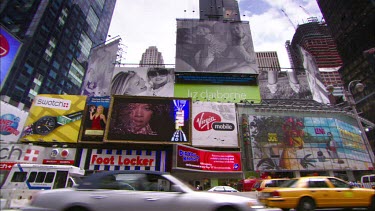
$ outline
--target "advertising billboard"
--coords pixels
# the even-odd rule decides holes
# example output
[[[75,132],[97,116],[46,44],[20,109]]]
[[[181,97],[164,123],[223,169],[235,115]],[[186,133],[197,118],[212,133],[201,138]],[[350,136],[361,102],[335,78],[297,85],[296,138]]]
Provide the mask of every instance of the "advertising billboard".
[[[237,21],[236,22],[224,21],[201,20],[185,19],[177,19],[176,61],[176,72],[199,72],[222,73],[235,73],[258,74],[258,66],[253,44],[249,23]]]
[[[21,141],[32,142],[63,142],[76,143],[77,141],[86,102],[86,96],[76,95],[64,95],[42,94],[36,96],[30,109],[28,118],[27,118],[23,132],[21,136]]]
[[[191,144],[191,98],[172,98],[150,97],[143,97],[125,96],[113,95],[112,97],[109,118],[109,123],[107,124],[105,137],[106,141],[119,142],[132,142],[139,143],[144,142],[158,144],[162,143],[171,144],[178,143]]]
[[[2,143],[0,150],[0,170],[10,170],[14,164],[26,163],[35,164],[54,164],[59,165],[57,164],[73,165],[75,156],[76,150],[75,148],[60,148],[56,147],[54,148],[23,144],[10,144]]]
[[[87,100],[85,112],[83,125],[81,128],[80,136],[80,141],[93,142],[102,142],[104,137],[104,133],[107,122],[108,113],[110,104],[110,99],[109,95],[104,97],[89,97]]]
[[[267,171],[278,170],[344,170],[348,169],[353,170],[372,170],[373,166],[364,142],[357,127],[333,118],[319,117],[276,116],[255,116],[243,114],[242,121],[248,125],[250,136],[246,141],[251,141],[252,151],[252,156],[255,170]]]
[[[0,67],[0,89],[3,85],[3,81],[4,81],[6,77],[8,72],[12,66],[13,62],[14,61],[21,46],[21,42],[19,41],[4,29],[0,26],[0,60],[1,58]]]
[[[0,100],[0,142],[8,142],[6,143],[14,142],[18,142],[20,136],[26,120],[27,119],[28,113]]]
[[[166,152],[161,150],[135,150],[129,149],[125,150],[119,149],[95,149],[91,150],[87,149],[82,149],[82,155],[86,155],[81,157],[80,167],[91,170],[142,170],[166,172],[167,159]]]
[[[192,115],[193,124],[192,135],[192,146],[213,147],[238,147],[237,126],[235,104],[233,103],[202,102],[193,102]]]
[[[227,102],[238,103],[242,100],[246,99],[250,99],[256,102],[260,102],[260,92],[258,86],[251,86],[229,85],[219,85],[187,84],[175,84],[174,95],[176,97],[188,97],[195,101],[199,100],[200,101],[204,101]]]
[[[176,169],[185,169],[194,171],[215,172],[237,173],[242,171],[241,162],[241,153],[236,151],[232,152],[228,151],[213,151],[203,150],[183,145],[176,145]]]
[[[307,99],[312,100],[312,96],[310,88],[307,80],[307,76],[305,71],[301,70],[279,71],[269,70],[268,71],[264,70],[260,72],[258,79],[259,81],[260,96],[261,94],[262,99]]]
[[[151,67],[115,67],[111,84],[111,95],[116,95],[147,96],[173,97],[174,91],[174,87],[175,77],[173,68]]]
[[[104,45],[102,45],[92,49],[89,57],[88,66],[82,88],[82,95],[91,96],[110,96],[110,86],[113,73],[116,62],[118,47],[120,39],[118,39]]]

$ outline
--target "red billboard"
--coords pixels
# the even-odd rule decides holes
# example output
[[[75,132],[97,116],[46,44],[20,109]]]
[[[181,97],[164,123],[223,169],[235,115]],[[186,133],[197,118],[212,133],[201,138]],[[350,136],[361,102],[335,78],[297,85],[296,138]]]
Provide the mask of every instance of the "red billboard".
[[[238,151],[213,151],[203,150],[183,145],[176,145],[176,169],[186,169],[196,171],[219,172],[235,172],[237,173],[242,171],[241,162],[241,153]]]

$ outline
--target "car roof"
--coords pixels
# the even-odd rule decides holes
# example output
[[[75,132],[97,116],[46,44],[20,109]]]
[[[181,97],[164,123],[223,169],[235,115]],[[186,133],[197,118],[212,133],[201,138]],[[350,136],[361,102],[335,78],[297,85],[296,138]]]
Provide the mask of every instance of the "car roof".
[[[77,189],[90,189],[97,188],[97,185],[94,183],[96,182],[102,178],[110,175],[121,174],[144,174],[163,175],[169,175],[169,173],[167,172],[150,171],[140,170],[115,170],[113,171],[103,171],[96,173],[94,173],[86,177],[80,182],[78,184]]]

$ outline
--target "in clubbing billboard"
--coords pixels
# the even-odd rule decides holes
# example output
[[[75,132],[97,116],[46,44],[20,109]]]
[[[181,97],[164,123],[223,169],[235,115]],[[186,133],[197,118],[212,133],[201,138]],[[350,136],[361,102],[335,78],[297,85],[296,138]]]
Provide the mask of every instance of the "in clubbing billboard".
[[[192,116],[193,123],[192,136],[193,136],[192,143],[193,146],[210,147],[238,147],[237,126],[235,104],[233,103],[202,102],[198,101],[193,103]]]
[[[0,101],[0,142],[3,141],[8,143],[13,142],[18,142],[18,140],[20,136],[26,120],[28,113],[2,101]]]
[[[191,147],[184,145],[176,145],[176,169],[184,169],[196,171],[215,172],[237,173],[242,171],[241,162],[241,153],[238,151],[213,151],[203,150]]]
[[[113,75],[111,82],[111,95],[116,95],[147,96],[172,97],[174,96],[174,87],[175,77],[173,68],[153,67],[115,67]]]
[[[87,142],[102,142],[104,137],[104,133],[107,122],[110,102],[110,96],[106,96],[104,97],[89,97],[87,100],[85,112],[83,125],[81,128],[80,136],[80,141]]]
[[[89,57],[88,66],[82,88],[82,95],[91,96],[95,96],[99,97],[104,96],[110,96],[110,86],[113,73],[116,61],[118,48],[119,43],[120,39],[118,39],[104,45],[102,45],[92,49]]]
[[[21,141],[32,142],[61,142],[76,143],[77,141],[86,102],[86,96],[78,95],[64,95],[42,94],[36,96],[30,109],[28,118],[27,118],[23,132],[21,136]]]
[[[183,19],[177,19],[176,63],[176,72],[194,72],[229,73],[235,73],[258,74],[258,66],[253,44],[249,23],[247,22],[239,22],[203,20]]]
[[[8,72],[12,66],[13,62],[17,55],[19,49],[21,45],[21,42],[16,39],[9,33],[4,29],[0,26],[0,60],[1,58],[0,67],[0,89],[3,85],[3,81],[4,81],[6,77]]]
[[[125,96],[113,95],[111,101],[109,120],[106,129],[105,136],[105,140],[109,142],[129,142],[140,143],[144,142],[158,144],[162,143],[169,144],[182,143],[187,144],[191,144],[191,98],[173,98],[151,97],[145,97]]]
[[[244,127],[242,131],[245,142],[251,142],[252,150],[252,154],[247,157],[252,157],[255,170],[265,171],[282,170],[344,170],[348,169],[355,170],[372,170],[373,166],[364,142],[357,127],[342,121],[333,118],[319,117],[276,116],[255,116],[243,114],[242,119]]]

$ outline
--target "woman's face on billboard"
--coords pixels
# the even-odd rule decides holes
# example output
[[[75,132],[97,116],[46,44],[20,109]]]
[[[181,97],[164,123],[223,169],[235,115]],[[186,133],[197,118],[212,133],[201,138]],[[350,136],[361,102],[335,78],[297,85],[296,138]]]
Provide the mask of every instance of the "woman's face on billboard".
[[[133,103],[129,105],[130,113],[130,117],[132,121],[133,125],[133,128],[134,126],[136,130],[146,127],[151,119],[153,112],[151,108],[151,105],[142,103]]]
[[[134,95],[138,94],[147,90],[146,82],[144,81],[145,80],[138,75],[136,73],[133,77],[128,80],[128,84],[129,84],[127,92],[129,94]]]

